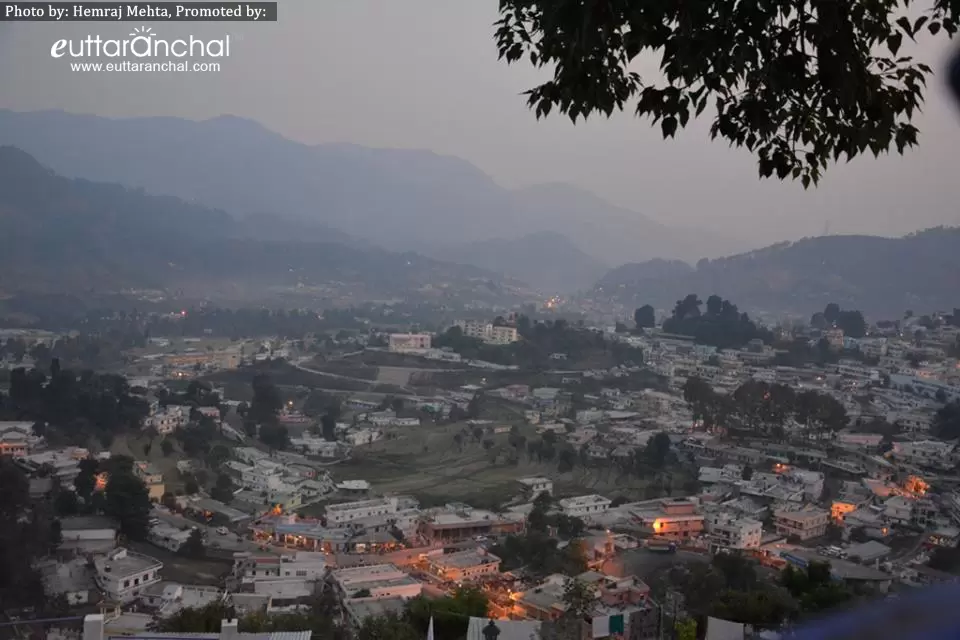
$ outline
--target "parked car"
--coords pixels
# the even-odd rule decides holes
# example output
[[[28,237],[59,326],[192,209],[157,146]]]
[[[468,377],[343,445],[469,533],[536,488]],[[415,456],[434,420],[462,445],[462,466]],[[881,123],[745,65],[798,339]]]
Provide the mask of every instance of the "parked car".
[[[227,528],[223,526],[217,528],[217,533],[221,535],[227,535],[229,532]]]

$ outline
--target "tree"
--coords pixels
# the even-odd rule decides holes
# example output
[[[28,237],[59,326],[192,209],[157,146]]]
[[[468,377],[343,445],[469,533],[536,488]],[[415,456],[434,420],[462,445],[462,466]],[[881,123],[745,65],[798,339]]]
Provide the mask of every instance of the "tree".
[[[234,492],[234,486],[232,480],[229,475],[221,473],[217,478],[215,485],[210,494],[212,498],[226,504],[232,501]]]
[[[419,630],[426,631],[432,617],[434,621],[435,635],[440,638],[460,638],[466,636],[471,617],[486,618],[488,609],[488,597],[478,588],[459,587],[451,595],[439,598],[428,598],[421,596],[410,600],[406,606],[407,619]]]
[[[161,441],[160,445],[162,453],[165,457],[169,457],[169,455],[173,452],[174,448],[173,443],[169,440],[165,438]]]
[[[697,624],[695,620],[688,618],[676,621],[674,626],[675,630],[675,636],[676,640],[697,640]]]
[[[905,36],[913,41],[925,32],[956,34],[960,18],[954,0],[933,0],[923,15],[908,10],[908,0],[828,2],[817,0],[776,0],[766,3],[745,3],[710,0],[695,3],[665,2],[654,4],[604,3],[601,9],[592,3],[546,3],[533,0],[501,0],[495,38],[500,55],[508,64],[527,59],[533,66],[552,68],[552,78],[526,92],[527,102],[539,119],[555,109],[573,120],[628,109],[659,124],[664,138],[670,138],[709,107],[713,109],[710,135],[751,151],[758,159],[759,176],[800,179],[805,187],[816,184],[829,164],[843,158],[849,160],[868,151],[877,154],[894,148],[900,153],[916,144],[918,132],[910,120],[922,103],[924,80],[933,70],[911,57],[898,55]],[[643,78],[629,67],[643,54],[658,56],[663,82]]]
[[[826,305],[823,314],[824,318],[828,324],[834,324],[840,319],[841,307],[836,303],[830,303]]]
[[[202,559],[205,554],[205,549],[202,535],[198,529],[194,529],[190,534],[188,538],[180,547],[178,551],[179,554],[193,559]]]
[[[372,616],[364,619],[355,636],[356,640],[421,640],[422,634],[409,622],[402,616],[391,612],[382,616]]]
[[[268,375],[264,373],[258,373],[253,379],[252,383],[253,393],[253,399],[249,411],[249,416],[257,423],[271,423],[276,421],[276,417],[282,407],[282,400],[278,390]]]
[[[328,442],[332,442],[336,441],[336,417],[329,411],[323,415],[321,419],[321,430],[323,438]]]
[[[184,489],[184,493],[187,495],[196,495],[199,491],[199,487],[197,482],[195,478],[190,478],[185,482]]]
[[[29,481],[21,469],[8,457],[0,457],[0,526],[0,599],[8,616],[24,608],[33,608],[35,613],[43,610],[46,603],[42,579],[38,571],[33,566],[34,562],[51,553],[59,542],[59,525],[50,512],[46,503],[31,501],[29,494]]]
[[[841,311],[836,323],[839,328],[843,330],[845,336],[853,338],[861,338],[865,336],[867,326],[863,314],[857,310],[845,310]]]
[[[944,440],[953,440],[960,437],[960,400],[955,400],[940,408],[935,415],[932,430],[933,434],[938,438]]]
[[[289,435],[288,428],[282,424],[275,424],[267,423],[261,425],[259,432],[259,437],[262,442],[273,450],[280,451],[285,449],[289,444]]]
[[[151,508],[148,490],[142,480],[133,473],[130,462],[123,464],[114,464],[112,469],[108,469],[108,480],[105,492],[104,512],[118,521],[120,533],[131,540],[140,541],[145,540],[148,532]],[[115,457],[107,462],[115,462]]]
[[[637,329],[648,328],[652,328],[656,326],[655,310],[651,305],[647,304],[636,309],[634,313],[634,319]]]

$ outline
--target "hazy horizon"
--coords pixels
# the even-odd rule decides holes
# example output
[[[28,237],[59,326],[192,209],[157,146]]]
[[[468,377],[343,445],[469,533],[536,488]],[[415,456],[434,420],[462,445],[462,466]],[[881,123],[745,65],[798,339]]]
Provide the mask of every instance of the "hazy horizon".
[[[960,134],[960,118],[938,77],[929,82],[926,110],[915,121],[921,132],[920,147],[903,157],[860,158],[849,164],[831,167],[818,189],[804,192],[798,183],[758,180],[753,156],[708,140],[708,120],[698,121],[672,141],[661,141],[659,130],[626,114],[574,125],[559,116],[538,122],[520,94],[543,75],[525,65],[509,67],[497,60],[491,23],[497,18],[496,3],[444,3],[439,0],[410,0],[401,7],[383,0],[363,0],[325,5],[293,0],[281,3],[277,24],[230,24],[143,23],[162,33],[208,35],[231,33],[234,49],[220,73],[165,75],[72,73],[63,61],[49,58],[52,41],[92,33],[118,34],[135,26],[131,23],[0,23],[0,84],[10,89],[0,94],[0,108],[25,111],[53,109],[112,117],[170,116],[201,120],[225,114],[251,119],[288,138],[308,144],[347,142],[370,147],[423,149],[466,159],[508,189],[553,182],[568,182],[665,224],[715,231],[756,246],[829,232],[894,236],[941,224],[960,224],[956,204],[960,188],[952,176]],[[948,44],[927,42],[914,53],[939,69]]]

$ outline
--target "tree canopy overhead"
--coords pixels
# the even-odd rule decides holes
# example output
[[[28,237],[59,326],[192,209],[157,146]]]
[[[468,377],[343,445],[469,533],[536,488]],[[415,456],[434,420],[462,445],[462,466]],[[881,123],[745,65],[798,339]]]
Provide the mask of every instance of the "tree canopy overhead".
[[[659,124],[665,138],[674,137],[677,130],[709,109],[713,113],[710,136],[750,150],[757,157],[760,177],[799,178],[805,187],[816,184],[829,164],[870,151],[876,155],[894,148],[900,153],[917,143],[918,130],[910,121],[922,103],[925,81],[932,69],[900,51],[904,40],[942,33],[952,37],[960,24],[960,0],[933,0],[919,5],[906,0],[774,0],[763,2],[740,0],[501,0],[495,35],[500,56],[510,64],[526,58],[533,66],[554,68],[553,78],[527,91],[528,103],[540,118],[555,109],[573,119],[628,109]],[[662,78],[642,78],[630,65],[643,54],[659,55]]]

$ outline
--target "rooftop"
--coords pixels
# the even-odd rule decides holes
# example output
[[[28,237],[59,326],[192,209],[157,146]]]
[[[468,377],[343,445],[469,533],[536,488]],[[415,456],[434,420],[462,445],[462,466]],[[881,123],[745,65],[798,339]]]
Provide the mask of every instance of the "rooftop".
[[[104,516],[71,516],[60,519],[60,523],[61,531],[69,531],[92,530],[108,529],[115,530],[117,525],[112,519]]]
[[[113,575],[122,576],[146,571],[153,568],[160,569],[164,565],[158,560],[148,556],[129,551],[121,546],[102,556],[98,556],[94,561],[97,572],[101,574],[109,573]]]
[[[469,567],[500,562],[501,560],[498,556],[477,550],[468,550],[439,556],[432,559],[433,563],[439,566],[455,568]]]

